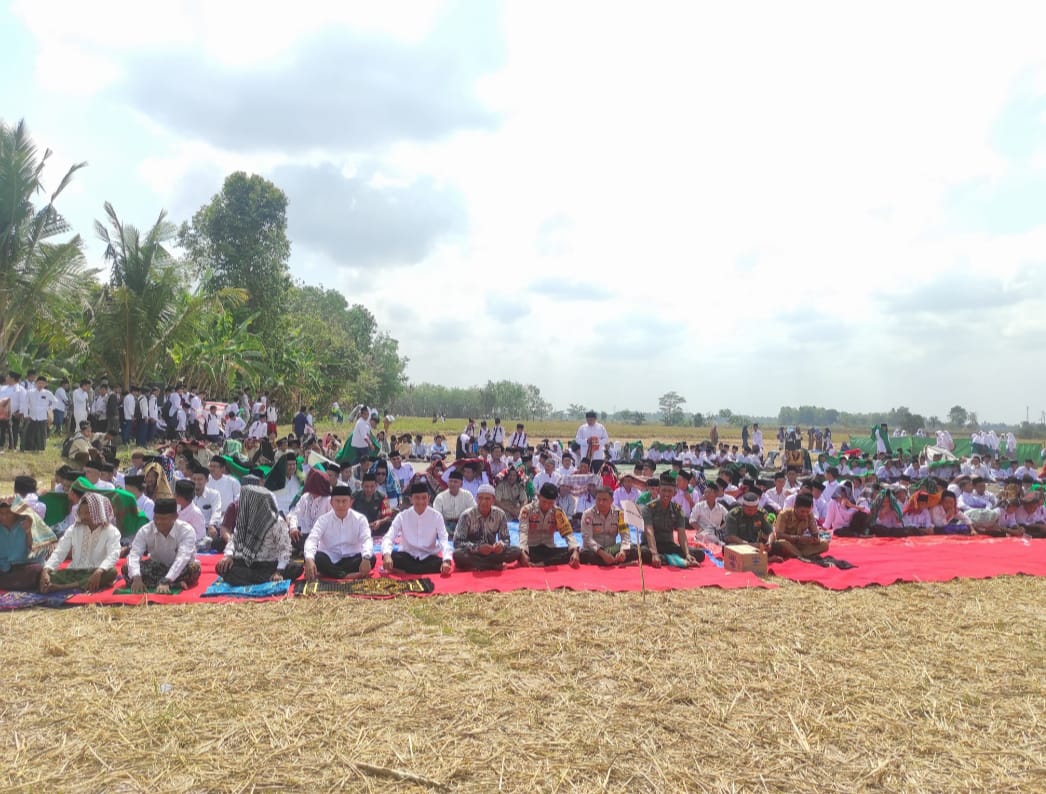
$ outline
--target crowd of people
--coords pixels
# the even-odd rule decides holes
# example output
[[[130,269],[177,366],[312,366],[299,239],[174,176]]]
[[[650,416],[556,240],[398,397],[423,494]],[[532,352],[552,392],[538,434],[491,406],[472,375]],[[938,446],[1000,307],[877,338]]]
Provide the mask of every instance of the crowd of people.
[[[44,494],[30,476],[17,479],[14,496],[0,500],[0,589],[101,589],[121,582],[133,592],[193,587],[200,576],[199,554],[221,554],[215,570],[233,586],[306,578],[352,579],[383,573],[429,574],[535,565],[697,565],[725,544],[748,543],[766,551],[771,559],[823,560],[833,538],[971,533],[1046,537],[1042,483],[1046,470],[1029,459],[1020,466],[984,451],[960,459],[938,446],[914,456],[892,452],[885,424],[872,429],[876,455],[829,443],[825,450],[802,451],[802,434],[794,427],[779,435],[780,449],[764,456],[758,425],[735,447],[712,437],[698,444],[661,445],[658,456],[634,455],[634,446],[614,443],[591,411],[570,442],[530,440],[523,422],[509,432],[498,417],[467,425],[456,439],[453,456],[438,434],[428,446],[421,436],[389,433],[394,417],[358,405],[351,434],[343,441],[332,433],[319,438],[305,406],[294,415],[289,433],[279,436],[276,409],[263,398],[211,406],[179,385],[157,396],[155,412],[144,390],[128,389],[127,411],[111,413],[112,394],[104,382],[93,399],[69,396],[75,432],[63,445],[65,462]],[[119,458],[120,442],[144,439],[123,463]],[[104,424],[94,406],[104,404]]]

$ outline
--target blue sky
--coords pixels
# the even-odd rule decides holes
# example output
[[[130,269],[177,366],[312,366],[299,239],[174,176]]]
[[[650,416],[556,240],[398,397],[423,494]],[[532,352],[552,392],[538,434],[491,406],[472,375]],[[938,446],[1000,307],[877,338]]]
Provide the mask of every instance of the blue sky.
[[[371,308],[410,358],[410,378],[462,386],[502,378],[534,382],[557,407],[577,402],[609,410],[651,408],[668,389],[685,395],[689,410],[774,414],[781,404],[817,404],[855,411],[903,406],[941,416],[956,402],[990,420],[1013,421],[1046,408],[1046,375],[1036,363],[1046,327],[1046,61],[1042,4],[881,3],[871,13],[828,2],[622,5],[538,2],[282,3],[33,3],[0,4],[0,86],[6,123],[25,117],[39,146],[53,149],[53,180],[72,162],[87,161],[60,207],[87,241],[91,265],[102,265],[91,225],[108,199],[124,219],[145,226],[166,208],[175,222],[189,218],[235,169],[261,173],[288,192],[293,275],[340,291]]]

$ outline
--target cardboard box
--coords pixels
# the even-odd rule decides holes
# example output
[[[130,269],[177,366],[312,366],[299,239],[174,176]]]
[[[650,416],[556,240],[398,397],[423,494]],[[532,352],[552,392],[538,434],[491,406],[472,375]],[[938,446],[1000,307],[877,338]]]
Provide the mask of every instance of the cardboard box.
[[[750,572],[760,575],[766,575],[768,571],[768,562],[767,553],[747,544],[725,545],[723,556],[725,570],[731,572]]]

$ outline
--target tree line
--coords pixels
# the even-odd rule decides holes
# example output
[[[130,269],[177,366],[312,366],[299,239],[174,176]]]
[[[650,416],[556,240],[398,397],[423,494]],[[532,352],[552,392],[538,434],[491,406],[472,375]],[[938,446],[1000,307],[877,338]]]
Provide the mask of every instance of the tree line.
[[[284,406],[323,403],[346,396],[371,404],[388,404],[404,389],[407,359],[399,355],[398,342],[379,327],[373,315],[361,304],[350,305],[340,292],[294,281],[289,272],[290,241],[287,237],[287,197],[274,183],[239,171],[228,176],[217,193],[187,221],[175,225],[162,210],[147,227],[135,226],[106,201],[93,232],[104,245],[103,268],[88,267],[82,238],[59,213],[58,201],[86,163],[73,164],[49,195],[44,192],[44,175],[51,151],[38,151],[23,121],[12,126],[0,121],[0,354],[8,367],[22,372],[34,368],[55,378],[106,377],[115,385],[164,384],[180,379],[213,397],[231,396],[244,388],[253,393],[264,391]]]

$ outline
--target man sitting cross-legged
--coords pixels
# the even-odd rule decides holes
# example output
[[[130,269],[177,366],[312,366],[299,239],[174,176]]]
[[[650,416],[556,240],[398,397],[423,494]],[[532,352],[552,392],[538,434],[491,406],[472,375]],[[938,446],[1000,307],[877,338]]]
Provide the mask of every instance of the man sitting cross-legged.
[[[813,498],[808,494],[799,494],[796,498],[794,507],[784,509],[778,514],[771,538],[771,549],[774,555],[785,558],[800,557],[809,558],[823,553],[829,549],[829,542],[819,540],[817,524],[812,512]]]
[[[170,588],[174,583],[186,588],[194,587],[199,580],[201,568],[196,558],[196,531],[187,523],[177,519],[178,508],[174,499],[156,499],[153,520],[141,527],[132,541],[129,555],[122,572],[133,593],[143,593],[148,588],[154,588],[158,594],[170,593]]]
[[[511,545],[506,513],[495,505],[495,487],[485,483],[479,487],[476,498],[476,505],[463,512],[457,521],[454,537],[455,548],[453,557],[456,567],[461,570],[501,570],[506,563],[519,561],[521,552],[519,548]]]
[[[113,514],[111,505],[105,497],[93,492],[86,492],[77,505],[77,522],[62,535],[40,574],[39,589],[45,593],[53,590],[84,589],[93,592],[113,585],[117,577],[116,564],[120,556],[120,532],[113,524]],[[61,570],[56,570],[71,552],[72,556],[70,566]]]
[[[644,519],[646,540],[651,556],[650,563],[655,567],[660,567],[666,555],[676,556],[688,567],[699,565],[704,558],[704,550],[688,545],[686,533],[687,519],[678,503],[672,500],[676,493],[676,478],[669,472],[664,472],[661,476],[658,485],[658,498],[642,506],[641,510]]]
[[[321,516],[316,522],[304,544],[305,577],[312,582],[319,575],[336,579],[355,579],[369,576],[374,560],[372,534],[366,517],[352,509],[352,490],[348,486],[338,485],[332,489],[330,499],[331,510]]]
[[[595,505],[583,512],[581,520],[582,548],[579,559],[583,564],[609,566],[635,561],[637,557],[637,549],[632,545],[630,527],[625,523],[623,511],[614,506],[614,491],[605,487],[596,488]]]
[[[415,482],[410,489],[411,507],[396,514],[388,531],[383,538],[381,548],[386,572],[401,572],[413,574],[440,573],[447,575],[451,572],[452,549],[442,515],[429,506],[429,487],[423,482]],[[392,549],[397,541],[401,547],[398,551]]]
[[[559,493],[558,486],[551,482],[546,482],[541,486],[536,499],[522,507],[519,517],[519,540],[521,551],[520,564],[524,566],[532,565],[557,565],[567,563],[576,569],[580,564],[578,544],[568,517],[555,503]],[[566,548],[555,546],[555,536],[558,532],[568,544]]]

